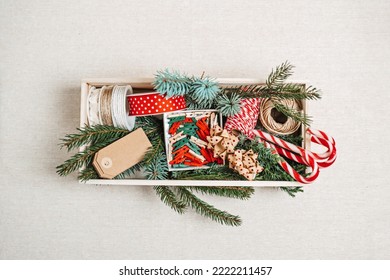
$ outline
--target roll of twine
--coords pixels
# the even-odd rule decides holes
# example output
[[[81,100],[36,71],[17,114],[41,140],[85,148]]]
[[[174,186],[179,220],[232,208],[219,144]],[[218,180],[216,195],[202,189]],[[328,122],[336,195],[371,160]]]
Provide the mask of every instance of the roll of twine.
[[[111,105],[111,101],[113,89],[113,86],[103,86],[101,90],[100,101],[100,114],[102,122],[102,124],[107,125],[113,125],[112,116]]]
[[[259,117],[261,123],[265,129],[269,132],[282,135],[287,135],[292,134],[298,130],[300,126],[300,122],[295,120],[290,117],[286,116],[277,110],[274,103],[271,99],[267,98],[262,100],[260,104],[260,108]],[[283,99],[279,101],[279,102],[286,107],[291,108],[297,111],[302,111],[302,105],[300,101],[287,99]]]

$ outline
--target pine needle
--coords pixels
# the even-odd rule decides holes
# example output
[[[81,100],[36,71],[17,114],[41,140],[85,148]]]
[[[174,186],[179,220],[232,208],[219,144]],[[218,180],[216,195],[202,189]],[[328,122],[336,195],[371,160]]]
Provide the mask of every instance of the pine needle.
[[[164,152],[160,152],[160,153],[153,157],[152,159],[146,167],[145,171],[146,177],[149,180],[163,180],[167,179],[168,175],[168,168],[166,156]]]
[[[156,192],[156,194],[160,197],[161,201],[177,212],[177,213],[182,214],[185,212],[186,208],[186,204],[178,199],[173,191],[167,186],[155,186],[153,187]]]
[[[288,117],[290,117],[294,120],[300,123],[302,123],[308,126],[310,125],[311,121],[311,117],[292,108],[287,107],[276,100],[273,101],[276,110]]]
[[[79,172],[78,178],[81,182],[85,182],[92,179],[99,179],[99,177],[96,172],[94,168],[91,166],[89,166],[83,169]]]
[[[80,133],[66,135],[63,139],[59,139],[63,142],[60,145],[61,148],[66,147],[68,151],[76,148],[80,148],[81,146],[86,145],[92,142],[97,143],[106,142],[112,139],[118,139],[130,133],[128,130],[105,125],[97,125],[92,127],[87,125],[83,128],[76,128]]]
[[[234,198],[244,200],[249,199],[254,192],[254,189],[251,187],[247,187],[225,186],[189,186],[191,187],[187,187],[187,189],[201,193],[207,195],[213,195],[231,198]]]
[[[162,94],[166,94],[167,97],[179,96],[183,96],[190,91],[191,83],[191,79],[184,74],[183,74],[178,71],[169,71],[167,68],[163,71],[157,71],[157,75],[156,73],[153,83],[155,89]]]
[[[56,167],[57,171],[56,172],[61,176],[66,176],[84,166],[89,166],[92,161],[94,154],[99,150],[107,145],[106,143],[97,143],[93,146],[87,147],[85,150],[74,155],[69,159],[64,162],[64,163]]]
[[[295,198],[296,194],[298,194],[300,192],[304,192],[303,189],[303,187],[297,187],[293,188],[285,187],[280,187],[281,190],[286,192],[289,195],[294,198]]]
[[[321,98],[320,90],[310,86],[305,89],[300,84],[296,84],[296,87],[293,86],[289,87],[284,87],[284,85],[280,85],[280,89],[279,87],[274,88],[273,90],[269,89],[265,86],[261,85],[249,85],[229,87],[223,89],[221,94],[236,94],[243,98],[275,98],[282,99],[305,100],[303,99],[311,100],[315,100]],[[297,91],[297,86],[302,90]]]
[[[275,68],[275,70],[272,70],[266,82],[266,84],[269,89],[272,89],[276,87],[285,82],[285,80],[293,74],[292,68],[293,70],[294,66],[292,65],[287,61],[280,65]]]
[[[233,215],[225,211],[220,210],[200,199],[185,187],[177,187],[180,198],[183,201],[189,206],[193,208],[196,212],[204,216],[220,223],[232,226],[239,226],[242,222],[239,216]]]

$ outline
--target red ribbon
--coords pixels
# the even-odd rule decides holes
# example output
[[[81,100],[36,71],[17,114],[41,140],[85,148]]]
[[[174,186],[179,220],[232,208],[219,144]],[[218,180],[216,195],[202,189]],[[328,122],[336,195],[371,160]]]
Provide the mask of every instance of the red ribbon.
[[[136,116],[157,115],[169,112],[182,110],[186,108],[185,98],[182,96],[167,98],[163,95],[158,92],[151,92],[147,93],[137,94],[132,94],[127,96],[127,100],[129,105],[129,116]]]

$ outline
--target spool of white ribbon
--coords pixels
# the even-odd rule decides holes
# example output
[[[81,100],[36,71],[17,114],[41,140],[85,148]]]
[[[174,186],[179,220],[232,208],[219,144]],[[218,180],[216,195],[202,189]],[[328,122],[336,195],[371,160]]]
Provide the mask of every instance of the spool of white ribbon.
[[[87,100],[87,112],[88,122],[90,126],[100,124],[99,109],[99,103],[100,89],[95,87],[91,87],[89,91],[88,97]]]
[[[129,110],[127,100],[127,96],[133,93],[132,87],[130,85],[126,85],[122,86],[116,85],[113,90],[112,101],[112,112],[113,116],[112,116],[114,124],[118,127],[130,130],[130,131],[134,128],[135,122],[135,116],[129,116]]]

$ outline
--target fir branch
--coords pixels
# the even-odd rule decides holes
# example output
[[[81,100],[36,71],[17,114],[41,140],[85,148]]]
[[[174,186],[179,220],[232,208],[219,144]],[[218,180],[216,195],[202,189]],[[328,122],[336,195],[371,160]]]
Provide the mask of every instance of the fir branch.
[[[296,91],[295,89],[291,89],[291,91],[282,91],[283,87],[279,91],[278,88],[271,90],[265,86],[261,85],[243,85],[241,86],[227,87],[222,90],[221,94],[225,94],[229,95],[232,94],[236,94],[243,98],[275,98],[282,99],[305,100],[303,99],[312,100],[321,99],[320,90],[313,88],[310,86],[304,90],[303,86],[301,91]]]
[[[96,178],[99,175],[93,173],[91,163],[96,152],[112,143],[130,133],[130,131],[112,126],[100,125],[96,125],[78,129],[80,133],[67,135],[62,140],[62,146],[66,147],[70,150],[83,145],[88,145],[85,150],[74,155],[62,164],[56,167],[57,173],[61,176],[65,176],[85,166],[86,171],[81,171],[79,178],[81,181],[85,181]],[[151,117],[141,117],[136,120],[135,129],[141,127],[145,132],[151,142],[154,149],[146,154],[143,160],[115,177],[115,179],[122,179],[134,174],[136,172],[141,170],[144,166],[148,164],[150,160],[154,158],[154,153],[159,153],[164,150],[164,141],[162,138],[163,127],[161,122]]]
[[[152,144],[152,146],[147,152],[144,157],[143,162],[145,166],[149,166],[152,162],[154,160],[158,158],[162,159],[165,148],[163,125],[163,122],[159,121],[152,117],[145,117],[141,118],[137,118],[136,127],[142,127]],[[165,162],[166,158],[164,154]]]
[[[124,179],[128,178],[132,176],[137,172],[140,172],[145,166],[145,161],[143,160],[140,162],[139,162],[121,173],[114,177],[113,179]]]
[[[168,175],[168,168],[167,161],[165,153],[161,152],[158,155],[154,156],[146,167],[145,173],[148,180],[163,180],[167,179]]]
[[[300,93],[304,88],[302,84],[296,83],[283,83],[278,85],[274,88],[274,91],[277,93],[283,92],[286,93]]]
[[[92,141],[96,143],[107,142],[111,142],[112,139],[118,139],[130,133],[128,130],[111,126],[104,125],[100,125],[90,126],[88,125],[83,128],[76,128],[80,133],[70,134],[67,135],[63,138],[59,140],[63,142],[60,145],[61,148],[66,147],[68,151],[77,148],[81,147],[81,146],[90,144]]]
[[[307,97],[306,99],[312,100],[316,100],[321,98],[321,90],[314,87],[310,85],[311,86],[306,87],[303,92]]]
[[[214,104],[213,103],[203,104],[197,103],[196,101],[191,94],[187,94],[185,97],[187,108],[190,110],[197,110],[208,109],[212,109]]]
[[[163,202],[178,213],[181,214],[185,213],[186,208],[186,204],[178,199],[175,194],[169,187],[165,186],[155,186],[153,187],[156,192],[156,193],[160,198],[162,202]]]
[[[228,167],[223,165],[219,165],[215,164],[210,167],[211,168],[205,169],[197,169],[186,171],[171,172],[174,179],[185,180],[247,180],[247,179]]]
[[[99,177],[96,171],[95,170],[92,166],[89,166],[83,169],[79,172],[78,178],[81,182],[85,182],[92,179],[99,179]]]
[[[106,143],[96,143],[92,146],[86,147],[86,149],[74,155],[69,159],[67,160],[62,164],[56,167],[57,171],[56,172],[61,176],[66,176],[84,166],[89,166],[92,161],[94,155],[97,151],[106,146]]]
[[[193,101],[199,106],[203,108],[210,108],[212,105],[220,90],[218,83],[213,79],[209,77],[204,77],[200,78],[194,77],[193,76],[192,81],[190,93],[191,96]]]
[[[280,189],[284,191],[289,195],[294,198],[299,192],[304,192],[303,189],[303,187],[297,187],[293,188],[285,187],[280,187]]]
[[[275,70],[272,70],[266,81],[266,84],[269,89],[272,89],[279,86],[279,85],[284,83],[286,79],[292,75],[293,73],[292,69],[295,67],[292,65],[287,61],[281,64],[282,65],[277,66]]]
[[[290,117],[294,120],[300,123],[302,123],[308,126],[309,126],[311,121],[311,117],[306,114],[300,112],[292,108],[290,108],[281,103],[280,103],[275,100],[273,102],[276,110],[288,117]]]
[[[218,97],[216,101],[217,103],[217,109],[220,111],[222,115],[228,117],[233,116],[241,111],[241,97],[237,94],[235,93],[227,94],[224,93],[219,96]]]
[[[187,189],[201,193],[207,195],[213,195],[231,198],[234,198],[244,200],[249,199],[254,192],[254,189],[251,187],[247,187],[225,186],[189,186],[191,187],[187,187]]]
[[[260,165],[264,168],[262,172],[258,174],[255,178],[256,181],[294,181],[294,178],[292,177],[281,168],[278,162],[280,156],[271,153],[271,150],[265,147],[263,143],[258,141],[257,137],[256,139],[246,141],[237,145],[236,149],[243,149],[247,150],[251,149],[258,154],[258,161]],[[294,162],[290,165],[295,169],[301,170],[307,167],[295,162]]]
[[[200,199],[185,187],[177,187],[179,196],[182,201],[186,203],[186,205],[190,206],[198,213],[202,215],[220,223],[232,226],[239,226],[242,222],[239,216],[233,215],[225,211],[220,210]]]
[[[155,89],[162,94],[166,94],[167,97],[179,96],[183,96],[190,91],[191,79],[184,74],[177,71],[173,71],[171,72],[167,69],[163,71],[157,71],[157,74],[155,75],[155,79],[153,83]]]

